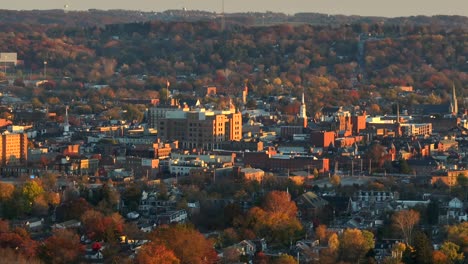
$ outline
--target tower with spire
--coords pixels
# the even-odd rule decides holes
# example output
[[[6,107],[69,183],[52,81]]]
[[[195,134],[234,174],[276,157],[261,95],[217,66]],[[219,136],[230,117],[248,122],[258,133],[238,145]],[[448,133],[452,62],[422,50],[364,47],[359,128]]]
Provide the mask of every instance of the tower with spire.
[[[452,92],[451,99],[450,108],[451,114],[456,115],[458,114],[458,104],[457,100],[456,93],[455,85],[453,84],[452,88]]]
[[[67,104],[66,109],[66,111],[64,119],[63,127],[64,135],[67,135],[69,132],[70,127],[68,114],[68,110],[69,106]]]
[[[402,135],[401,127],[401,123],[400,112],[399,103],[397,102],[396,112],[397,116],[396,115],[395,130],[395,136],[397,137],[401,137]]]
[[[299,121],[300,119],[303,123],[303,127],[306,128],[307,126],[307,122],[306,107],[304,95],[304,91],[302,94],[302,99],[300,108],[298,118],[299,116]]]

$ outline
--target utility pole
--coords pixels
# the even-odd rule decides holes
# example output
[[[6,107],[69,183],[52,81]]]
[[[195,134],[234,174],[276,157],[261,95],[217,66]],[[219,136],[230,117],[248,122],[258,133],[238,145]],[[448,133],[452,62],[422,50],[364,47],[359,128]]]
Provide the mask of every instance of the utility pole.
[[[372,165],[372,161],[373,160],[369,159],[369,175],[371,175],[371,173],[372,167],[371,169]]]

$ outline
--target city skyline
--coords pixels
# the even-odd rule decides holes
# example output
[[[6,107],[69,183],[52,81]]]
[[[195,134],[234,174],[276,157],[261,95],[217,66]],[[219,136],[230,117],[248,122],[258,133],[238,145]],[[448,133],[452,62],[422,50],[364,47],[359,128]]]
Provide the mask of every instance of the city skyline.
[[[243,0],[234,1],[224,0],[224,9],[226,13],[245,12],[282,12],[288,14],[292,14],[302,12],[311,12],[333,14],[396,17],[404,16],[425,15],[457,15],[468,16],[468,4],[463,0],[431,1],[423,1],[419,0],[410,2],[402,0],[386,1],[365,0],[347,1],[342,0],[316,1],[292,0],[288,2],[273,0],[268,1],[264,0],[251,1]],[[124,1],[120,0],[113,1],[111,4],[100,1],[82,0],[81,1],[75,0],[62,1],[52,0],[44,0],[39,2],[27,0],[19,0],[2,4],[2,9],[17,10],[29,10],[38,9],[42,10],[51,9],[62,9],[66,6],[70,10],[77,10],[100,9],[104,10],[113,9],[121,9],[159,12],[171,9],[204,10],[214,12],[222,12],[222,0],[210,0],[196,1],[182,0],[170,1],[164,0],[157,3],[149,3],[145,0]]]

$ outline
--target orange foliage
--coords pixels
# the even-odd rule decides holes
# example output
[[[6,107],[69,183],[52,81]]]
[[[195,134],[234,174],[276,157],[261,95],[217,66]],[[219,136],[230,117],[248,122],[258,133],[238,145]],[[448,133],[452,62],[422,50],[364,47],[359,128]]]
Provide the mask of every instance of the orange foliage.
[[[213,247],[213,242],[207,239],[199,232],[191,227],[180,225],[175,225],[177,226],[161,227],[152,232],[149,239],[159,245],[165,245],[167,249],[172,250],[175,254],[182,264],[193,264],[216,263],[217,259],[217,255]]]
[[[45,260],[49,263],[70,263],[76,260],[84,251],[84,246],[80,242],[80,238],[75,232],[65,229],[55,230],[53,235],[46,240],[41,248],[41,254]]]
[[[437,250],[433,252],[433,263],[436,264],[443,264],[448,263],[448,257],[442,252],[438,250]]]
[[[151,264],[155,263],[164,264],[179,264],[180,260],[176,257],[173,251],[166,248],[166,246],[152,242],[151,242],[142,246],[138,252],[137,259],[138,264]]]

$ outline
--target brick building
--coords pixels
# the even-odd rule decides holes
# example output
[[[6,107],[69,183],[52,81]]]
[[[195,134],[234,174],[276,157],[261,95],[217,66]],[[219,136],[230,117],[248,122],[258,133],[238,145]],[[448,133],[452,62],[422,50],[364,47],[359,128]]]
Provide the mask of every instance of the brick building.
[[[28,139],[26,133],[18,134],[11,134],[6,132],[1,135],[0,146],[0,160],[2,166],[9,165],[16,165],[25,163],[27,161],[28,145]]]
[[[228,141],[238,141],[242,139],[242,115],[231,105],[230,110],[219,111],[207,110],[203,108],[199,108],[192,110],[179,109],[166,112],[164,118],[160,118],[158,122],[158,136],[163,140],[178,140],[180,143],[180,147],[187,149],[210,149],[219,148],[221,142]]]

